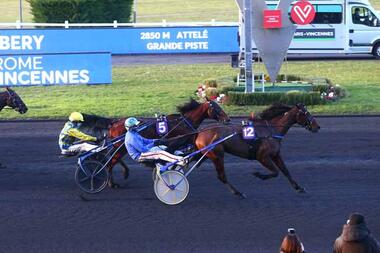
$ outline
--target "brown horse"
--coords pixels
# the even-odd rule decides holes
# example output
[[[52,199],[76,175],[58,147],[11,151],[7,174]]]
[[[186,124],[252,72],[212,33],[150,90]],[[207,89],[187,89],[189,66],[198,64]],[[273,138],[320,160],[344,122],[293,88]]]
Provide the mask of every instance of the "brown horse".
[[[21,114],[23,114],[27,112],[28,108],[16,92],[15,92],[11,89],[7,87],[5,92],[0,92],[0,111],[6,106],[10,107]]]
[[[304,105],[298,104],[292,107],[281,104],[274,104],[256,117],[248,119],[252,122],[255,130],[256,139],[248,141],[242,138],[243,125],[221,126],[211,126],[201,130],[195,139],[195,145],[199,150],[217,140],[236,132],[236,135],[217,146],[206,155],[213,163],[217,171],[218,179],[224,183],[230,190],[234,194],[244,198],[246,196],[239,191],[227,181],[224,165],[224,153],[226,152],[236,156],[251,160],[257,160],[266,168],[271,172],[270,174],[254,173],[255,176],[263,180],[277,177],[280,171],[286,176],[293,188],[299,192],[306,192],[291,176],[280,154],[281,142],[282,138],[286,135],[291,126],[297,123],[312,132],[317,132],[320,128],[314,117],[309,113]]]
[[[6,91],[0,93],[0,111],[6,106],[10,107],[21,114],[22,114],[26,113],[28,109],[24,102],[22,100],[18,95],[18,94],[11,89],[7,87],[6,86]],[[3,166],[0,162],[0,168],[5,168],[5,166]]]
[[[139,133],[144,137],[158,139],[163,137],[168,138],[190,133],[195,131],[205,119],[213,119],[222,122],[229,122],[230,120],[228,116],[216,102],[208,100],[204,103],[200,103],[191,98],[190,101],[181,106],[178,106],[177,109],[181,114],[173,114],[166,116],[168,124],[169,132],[164,136],[159,136],[156,131],[156,126],[155,122],[152,122],[144,129]],[[124,157],[127,152],[123,146],[114,156],[108,168],[110,176],[109,185],[111,187],[118,187],[118,185],[113,182],[112,169],[118,162],[124,167],[124,179],[128,177],[129,169],[121,159]],[[124,125],[125,119],[120,119],[112,124],[108,132],[108,138],[114,138],[126,133],[126,130]],[[191,143],[193,139],[193,136],[189,136]]]

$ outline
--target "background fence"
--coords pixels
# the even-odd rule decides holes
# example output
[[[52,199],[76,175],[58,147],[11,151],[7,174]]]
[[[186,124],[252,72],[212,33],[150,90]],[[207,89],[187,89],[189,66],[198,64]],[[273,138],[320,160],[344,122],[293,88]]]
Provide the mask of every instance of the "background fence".
[[[208,21],[214,19],[217,21],[237,21],[238,17],[238,10],[234,0],[194,0],[190,1],[174,0],[135,0],[136,11],[137,15],[137,22],[161,22],[163,18],[168,22]],[[0,0],[0,8],[2,11],[2,15],[0,15],[0,22],[14,22],[20,19],[19,14],[19,2],[21,1],[23,8],[23,22],[32,22],[33,16],[28,12],[30,11],[29,4],[26,0]],[[380,11],[380,0],[369,0],[374,7],[376,9]]]

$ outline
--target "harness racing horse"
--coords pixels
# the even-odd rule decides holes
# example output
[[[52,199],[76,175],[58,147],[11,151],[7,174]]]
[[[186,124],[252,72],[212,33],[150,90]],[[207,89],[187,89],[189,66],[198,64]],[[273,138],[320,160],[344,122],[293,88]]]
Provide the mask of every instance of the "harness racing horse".
[[[292,107],[282,104],[274,104],[257,116],[249,119],[255,130],[256,139],[248,141],[243,138],[243,125],[214,125],[201,130],[195,138],[195,145],[199,150],[217,140],[236,132],[236,135],[217,146],[206,155],[213,163],[216,169],[218,175],[218,179],[226,185],[233,194],[245,198],[244,194],[240,192],[232,185],[227,180],[224,165],[224,152],[246,159],[258,161],[272,173],[264,174],[257,172],[252,174],[257,177],[264,180],[277,177],[280,171],[285,175],[294,189],[301,193],[305,191],[291,176],[281,156],[280,152],[282,139],[293,125],[297,123],[311,132],[317,132],[320,128],[316,120],[307,110],[305,106],[301,104]]]
[[[207,99],[205,103],[200,103],[191,98],[190,101],[181,106],[176,106],[180,114],[172,114],[166,116],[169,132],[163,136],[158,135],[156,131],[156,126],[155,122],[145,122],[147,123],[145,128],[139,132],[143,137],[156,139],[167,138],[183,135],[195,132],[197,129],[205,119],[213,119],[225,123],[230,121],[228,116],[216,102]],[[109,184],[110,187],[118,187],[118,185],[113,182],[112,170],[115,164],[121,161],[127,152],[125,147],[119,150],[114,156],[108,168],[110,177]],[[108,137],[113,138],[120,136],[126,133],[126,130],[124,125],[125,119],[121,119],[116,122],[109,128]],[[189,135],[188,138],[182,138],[180,143],[193,143],[194,136]],[[127,178],[129,169],[123,162],[122,164],[125,170],[124,176],[125,180]]]
[[[26,113],[28,109],[27,107],[18,94],[11,89],[7,87],[5,92],[0,92],[0,111],[6,106],[7,106],[22,114]],[[2,168],[4,167],[0,162],[0,168]]]

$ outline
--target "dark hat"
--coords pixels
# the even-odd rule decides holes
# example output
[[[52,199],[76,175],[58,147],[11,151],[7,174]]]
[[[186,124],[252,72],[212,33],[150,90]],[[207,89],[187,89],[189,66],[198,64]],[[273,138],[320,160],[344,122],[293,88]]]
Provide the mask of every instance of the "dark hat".
[[[356,225],[360,224],[365,223],[364,216],[362,214],[358,213],[352,213],[349,218],[348,224],[351,225]]]

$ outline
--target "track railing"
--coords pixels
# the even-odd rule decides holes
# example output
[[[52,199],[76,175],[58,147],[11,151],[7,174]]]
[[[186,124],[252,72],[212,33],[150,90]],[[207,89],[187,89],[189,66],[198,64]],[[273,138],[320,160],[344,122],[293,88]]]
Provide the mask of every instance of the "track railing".
[[[188,27],[201,26],[238,26],[238,22],[218,22],[214,20],[207,22],[166,22],[166,20],[162,20],[162,22],[146,23],[118,23],[116,20],[112,23],[69,23],[67,20],[63,23],[41,23],[23,22],[17,21],[13,23],[0,23],[0,28],[10,28],[23,29],[23,28],[60,27],[68,29],[68,28],[83,27],[92,27],[96,28],[103,27],[115,28],[126,27],[185,27],[190,26]]]

